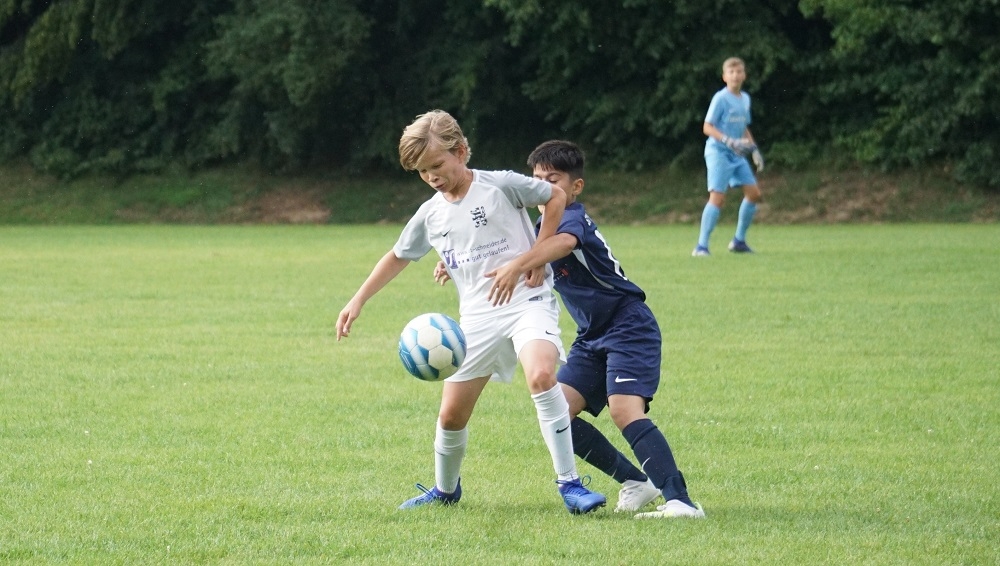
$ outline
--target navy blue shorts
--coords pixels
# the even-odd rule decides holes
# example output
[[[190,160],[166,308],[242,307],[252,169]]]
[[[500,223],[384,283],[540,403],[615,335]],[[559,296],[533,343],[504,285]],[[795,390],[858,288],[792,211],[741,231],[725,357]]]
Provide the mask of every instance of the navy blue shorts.
[[[565,365],[561,367],[557,375],[558,381],[574,388],[583,396],[587,404],[586,410],[596,417],[607,405],[609,395],[622,394],[639,396],[646,399],[646,412],[659,384],[662,340],[660,330],[653,314],[647,305],[640,301],[634,301],[618,311],[603,334],[593,339],[582,339],[578,337],[571,346]]]

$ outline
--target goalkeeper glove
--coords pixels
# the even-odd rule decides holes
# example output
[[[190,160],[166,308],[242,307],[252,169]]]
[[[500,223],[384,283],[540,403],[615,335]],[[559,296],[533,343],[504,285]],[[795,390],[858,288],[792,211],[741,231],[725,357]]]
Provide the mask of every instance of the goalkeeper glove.
[[[723,136],[722,141],[729,149],[738,154],[746,156],[756,149],[756,146],[752,143],[745,139],[734,139],[727,136]]]
[[[751,153],[751,157],[754,164],[757,172],[762,172],[764,169],[765,163],[761,153],[755,146]]]

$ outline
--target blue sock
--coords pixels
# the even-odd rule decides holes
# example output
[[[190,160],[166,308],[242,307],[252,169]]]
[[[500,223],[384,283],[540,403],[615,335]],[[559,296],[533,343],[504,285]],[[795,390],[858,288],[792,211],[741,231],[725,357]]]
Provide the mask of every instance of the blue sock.
[[[699,237],[698,245],[708,249],[710,235],[717,225],[721,212],[720,208],[709,202],[706,205],[703,212],[701,224],[701,229]]]
[[[638,459],[642,464],[642,468],[656,487],[661,490],[666,501],[677,499],[693,507],[693,503],[689,498],[683,476],[677,467],[670,448],[665,438],[653,422],[648,419],[639,419],[626,426],[622,433],[625,438],[629,443]]]
[[[757,205],[744,197],[739,210],[738,223],[735,238],[738,240],[745,242],[746,238],[746,233],[752,221],[757,209]]]
[[[589,464],[600,470],[620,483],[629,480],[645,482],[648,477],[614,447],[606,437],[590,423],[577,417],[571,421],[571,430],[574,449],[574,453]]]

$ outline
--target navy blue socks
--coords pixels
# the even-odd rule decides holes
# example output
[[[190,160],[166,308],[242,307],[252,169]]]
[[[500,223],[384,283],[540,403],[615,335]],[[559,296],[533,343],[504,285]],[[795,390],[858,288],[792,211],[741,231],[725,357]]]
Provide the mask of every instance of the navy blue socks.
[[[688,496],[683,476],[677,467],[670,448],[665,438],[654,423],[648,419],[639,419],[626,426],[622,433],[624,437],[629,443],[641,464],[643,470],[649,477],[652,482],[663,494],[666,501],[677,499],[693,507],[693,503]]]
[[[620,483],[628,480],[645,481],[647,476],[626,458],[608,441],[606,437],[589,422],[577,417],[572,420],[571,427],[574,453],[589,464],[600,470]]]

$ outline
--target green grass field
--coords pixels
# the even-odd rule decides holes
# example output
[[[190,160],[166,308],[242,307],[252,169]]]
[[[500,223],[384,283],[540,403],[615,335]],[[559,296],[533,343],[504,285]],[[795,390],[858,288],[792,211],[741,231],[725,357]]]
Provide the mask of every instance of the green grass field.
[[[594,477],[591,487],[609,495],[609,508],[587,516],[570,516],[562,506],[524,381],[488,387],[474,417],[463,478],[464,498],[457,507],[397,512],[397,504],[416,494],[414,482],[433,483],[432,439],[440,386],[409,378],[394,354],[398,332],[410,317],[429,310],[457,314],[454,290],[433,285],[429,258],[412,266],[370,302],[347,341],[335,342],[334,323],[339,310],[398,235],[399,226],[219,227],[0,227],[0,563],[116,564],[203,563],[244,564],[996,564],[1000,547],[1000,227],[995,225],[755,226],[751,241],[760,253],[746,258],[722,252],[731,225],[717,231],[712,258],[688,257],[698,229],[691,226],[603,226],[629,276],[645,288],[664,332],[664,377],[651,414],[671,442],[694,496],[709,514],[705,521],[638,521],[612,513],[618,486],[585,464],[579,470]],[[594,422],[628,454],[624,441],[604,414]],[[567,342],[574,328],[564,314]]]

